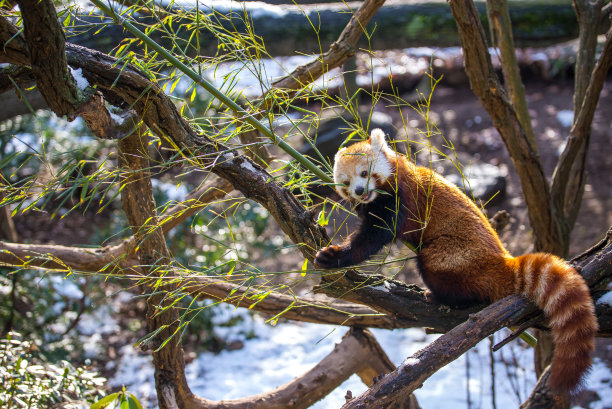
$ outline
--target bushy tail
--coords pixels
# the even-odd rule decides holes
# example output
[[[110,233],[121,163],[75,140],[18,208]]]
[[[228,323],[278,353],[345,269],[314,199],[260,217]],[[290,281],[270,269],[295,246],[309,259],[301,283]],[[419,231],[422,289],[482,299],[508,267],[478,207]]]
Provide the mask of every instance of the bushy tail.
[[[548,318],[555,346],[549,381],[549,387],[556,392],[575,392],[581,387],[581,383],[591,364],[591,353],[594,348],[594,337],[598,329],[593,303],[588,287],[581,276],[564,261],[552,255],[543,253],[536,253],[517,257],[520,273],[518,279],[519,291],[539,306]]]

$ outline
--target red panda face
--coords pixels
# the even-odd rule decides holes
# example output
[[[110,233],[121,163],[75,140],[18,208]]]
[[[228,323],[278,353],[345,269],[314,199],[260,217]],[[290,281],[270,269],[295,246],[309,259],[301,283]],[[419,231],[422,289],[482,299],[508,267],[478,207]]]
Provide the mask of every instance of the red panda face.
[[[376,199],[379,193],[375,189],[380,189],[391,175],[392,168],[387,156],[396,154],[386,145],[382,131],[374,130],[369,141],[360,142],[349,147],[341,149],[335,156],[334,177],[338,194],[344,199],[353,203],[369,203]]]

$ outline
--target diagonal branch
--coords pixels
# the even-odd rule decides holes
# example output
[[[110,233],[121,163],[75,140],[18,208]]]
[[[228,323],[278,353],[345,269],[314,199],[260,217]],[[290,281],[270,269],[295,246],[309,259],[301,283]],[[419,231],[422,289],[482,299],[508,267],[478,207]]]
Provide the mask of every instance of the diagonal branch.
[[[396,370],[386,376],[362,395],[343,406],[344,409],[355,408],[386,408],[392,400],[400,399],[421,386],[425,380],[444,366],[456,359],[486,337],[504,327],[517,324],[539,310],[530,302],[521,295],[512,295],[497,302],[470,316],[466,321],[451,330],[426,347],[405,360]],[[593,288],[605,288],[612,277],[612,228],[608,233],[606,239],[575,259],[587,283]],[[608,255],[602,258],[603,253]]]
[[[292,90],[298,90],[317,79],[326,72],[334,68],[339,66],[355,54],[358,40],[366,30],[366,26],[371,19],[384,3],[384,0],[367,0],[362,3],[360,7],[351,18],[349,22],[340,35],[337,41],[331,44],[330,49],[321,56],[316,58],[311,62],[297,68],[290,74],[278,80],[273,83],[273,89]]]
[[[388,372],[393,369],[393,365],[371,333],[367,330],[351,329],[327,356],[322,359],[317,365],[301,376],[273,390],[261,394],[233,400],[226,400],[216,402],[194,397],[191,408],[214,409],[283,409],[287,408],[300,409],[307,408],[328,394],[354,373],[358,374],[365,384],[371,385],[374,377]],[[407,397],[405,405],[400,407],[407,409],[418,409],[415,397]]]
[[[473,315],[466,321],[440,337],[423,349],[408,358],[394,370],[361,395],[344,405],[343,409],[357,408],[361,409],[372,408],[387,408],[395,400],[403,398],[421,386],[427,379],[441,368],[459,357],[489,335],[509,325],[522,315],[531,306],[523,297],[514,295],[503,299]]]

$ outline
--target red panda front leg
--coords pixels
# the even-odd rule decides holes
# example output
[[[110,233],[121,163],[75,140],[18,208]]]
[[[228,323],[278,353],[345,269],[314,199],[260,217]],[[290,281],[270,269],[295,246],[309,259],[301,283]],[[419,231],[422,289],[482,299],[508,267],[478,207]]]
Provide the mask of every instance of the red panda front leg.
[[[333,245],[323,248],[317,252],[314,262],[316,267],[325,269],[340,268],[356,265],[367,259],[381,250],[383,246],[393,241],[397,236],[404,214],[403,208],[396,209],[393,196],[386,196],[366,205],[360,206],[357,211],[361,221],[358,230],[351,234],[344,243],[338,246]]]
[[[362,233],[358,232],[350,236],[345,242],[340,245],[333,245],[323,248],[317,252],[314,262],[316,267],[325,269],[349,267],[360,263],[379,251],[387,243],[392,240],[389,240],[383,243],[367,239],[367,230]]]

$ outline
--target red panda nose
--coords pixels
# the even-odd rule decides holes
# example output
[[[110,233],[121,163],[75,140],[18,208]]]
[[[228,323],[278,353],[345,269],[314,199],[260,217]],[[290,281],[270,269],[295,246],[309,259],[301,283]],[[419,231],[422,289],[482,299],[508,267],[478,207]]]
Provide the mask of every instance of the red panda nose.
[[[362,187],[356,187],[355,190],[356,195],[361,196],[364,192],[364,188]]]

